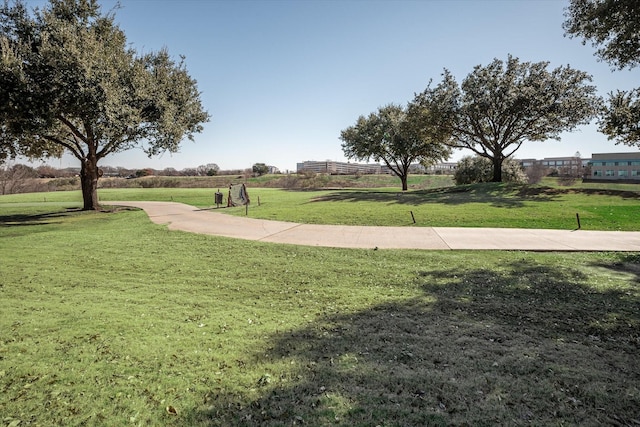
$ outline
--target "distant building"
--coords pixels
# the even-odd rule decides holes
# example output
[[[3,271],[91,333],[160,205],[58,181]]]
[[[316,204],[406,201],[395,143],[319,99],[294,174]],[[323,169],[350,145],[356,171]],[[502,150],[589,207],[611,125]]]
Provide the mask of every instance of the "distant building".
[[[588,176],[589,172],[588,171],[589,163],[591,159],[587,158],[581,158],[578,152],[576,156],[570,157],[559,157],[543,158],[540,162],[543,168],[549,171],[549,174],[559,176],[564,176],[581,177]]]
[[[457,162],[442,162],[438,163],[432,165],[425,169],[425,173],[429,174],[446,175],[454,175],[457,168]]]
[[[589,180],[596,181],[619,181],[640,182],[640,152],[628,152],[626,153],[594,153],[590,162],[591,172]]]
[[[574,156],[572,157],[557,157],[543,158],[540,162],[543,167],[556,170],[560,175],[565,174],[575,175],[576,173],[581,172],[584,168],[588,166],[590,159],[586,158],[582,158],[579,156]]]
[[[520,159],[518,160],[520,164],[525,170],[535,168],[539,168],[544,171],[544,175],[559,176],[565,176],[579,177],[588,176],[588,170],[591,158],[581,158],[578,152],[576,155],[568,157],[546,157],[540,160],[530,158],[528,159]]]
[[[520,165],[525,169],[536,166],[538,164],[539,164],[537,159],[519,159]]]
[[[306,161],[301,163],[297,163],[297,173],[308,171],[318,173],[324,173],[334,175],[349,175],[358,173],[367,174],[381,174],[381,166],[378,164],[361,164],[344,162],[340,162],[327,160],[328,161]]]
[[[345,162],[341,162],[326,160],[328,161],[308,161],[297,163],[297,173],[306,171],[336,175],[369,174],[392,174],[391,169],[387,165],[373,164],[362,164]],[[454,174],[457,164],[454,162],[445,162],[433,165],[426,168],[422,165],[418,163],[410,165],[409,173],[417,174]]]

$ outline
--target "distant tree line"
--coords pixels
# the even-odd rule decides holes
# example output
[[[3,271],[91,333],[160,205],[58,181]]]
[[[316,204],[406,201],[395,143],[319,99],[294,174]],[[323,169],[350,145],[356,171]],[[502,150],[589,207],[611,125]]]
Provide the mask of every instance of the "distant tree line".
[[[217,164],[213,163],[196,167],[185,168],[180,170],[170,167],[164,169],[144,168],[141,169],[109,166],[104,166],[100,168],[101,177],[137,178],[147,176],[169,176],[173,177],[188,176],[230,176],[234,175],[243,176],[258,176],[268,173],[268,167],[261,163],[251,166],[253,168],[221,170]],[[80,172],[79,168],[75,167],[57,168],[49,165],[31,166],[25,164],[8,162],[4,163],[0,161],[0,174],[19,177],[19,179],[36,178],[63,178],[77,176]]]

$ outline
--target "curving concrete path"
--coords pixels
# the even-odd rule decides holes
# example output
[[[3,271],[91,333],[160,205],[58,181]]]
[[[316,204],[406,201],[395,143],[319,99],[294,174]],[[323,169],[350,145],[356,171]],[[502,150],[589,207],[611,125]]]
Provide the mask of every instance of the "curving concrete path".
[[[640,232],[620,232],[567,230],[433,227],[393,227],[318,225],[265,220],[227,215],[211,209],[200,209],[189,205],[172,202],[129,202],[115,201],[106,204],[142,208],[154,223],[167,224],[169,229],[257,241],[287,244],[330,247],[355,248],[446,250],[517,250],[540,251],[640,251]]]

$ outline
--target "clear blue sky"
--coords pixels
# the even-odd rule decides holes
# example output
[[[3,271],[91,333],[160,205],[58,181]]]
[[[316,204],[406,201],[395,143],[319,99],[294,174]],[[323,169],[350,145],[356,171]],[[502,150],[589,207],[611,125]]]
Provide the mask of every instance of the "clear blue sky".
[[[615,71],[594,57],[594,48],[576,39],[566,38],[562,29],[563,11],[568,2],[563,0],[433,0],[411,1],[331,0],[263,1],[159,0],[121,0],[122,8],[116,11],[116,21],[125,32],[129,42],[139,52],[156,51],[165,46],[173,57],[185,55],[188,72],[198,81],[204,107],[213,116],[193,142],[184,141],[179,153],[148,159],[139,149],[104,158],[101,165],[182,169],[215,162],[223,169],[243,169],[260,162],[295,171],[296,163],[306,160],[346,160],[341,151],[340,130],[354,124],[359,115],[365,115],[388,103],[407,103],[432,80],[436,83],[440,81],[443,68],[449,69],[459,82],[478,64],[486,65],[495,58],[506,60],[509,53],[523,61],[550,61],[551,68],[567,64],[591,74],[600,93],[640,86],[640,69]],[[579,151],[585,158],[596,152],[637,151],[628,146],[616,145],[598,132],[593,124],[562,137],[562,141],[526,142],[516,154],[518,158],[570,156]],[[77,161],[65,157],[63,161],[51,160],[53,166],[75,166]],[[116,2],[104,0],[103,11],[110,10]],[[454,154],[452,161],[473,153],[462,151]],[[30,5],[42,5],[42,1],[31,0]]]

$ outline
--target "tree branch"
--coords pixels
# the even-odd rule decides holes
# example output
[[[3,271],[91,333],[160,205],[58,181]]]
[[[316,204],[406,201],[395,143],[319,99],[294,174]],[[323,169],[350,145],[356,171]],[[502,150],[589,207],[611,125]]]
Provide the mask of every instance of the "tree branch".
[[[47,140],[54,143],[62,146],[71,152],[77,159],[81,160],[84,158],[84,154],[79,146],[75,146],[52,136],[46,135],[41,136]]]
[[[63,116],[62,115],[58,115],[57,117],[74,135],[75,136],[80,139],[87,144],[87,140],[86,136],[81,133],[74,124]]]

